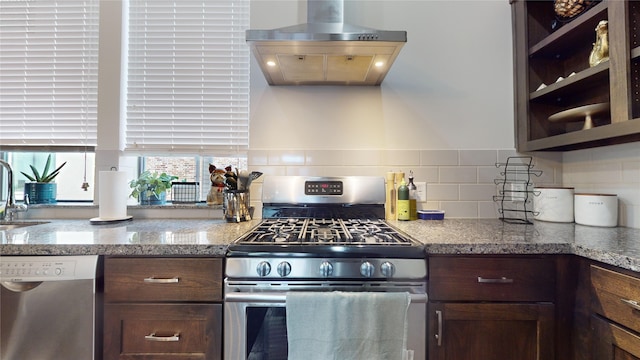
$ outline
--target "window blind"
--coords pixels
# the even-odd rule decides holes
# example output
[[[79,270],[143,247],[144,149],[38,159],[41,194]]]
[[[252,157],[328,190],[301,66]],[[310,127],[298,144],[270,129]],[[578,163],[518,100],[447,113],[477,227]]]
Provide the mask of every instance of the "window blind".
[[[40,146],[95,146],[96,142],[99,0],[24,0],[0,1],[0,145],[6,148]]]
[[[246,151],[248,146],[249,72],[249,49],[245,42],[245,31],[249,25],[249,0],[174,0],[129,0],[126,133],[126,151],[145,153],[199,153],[219,155],[238,154]]]

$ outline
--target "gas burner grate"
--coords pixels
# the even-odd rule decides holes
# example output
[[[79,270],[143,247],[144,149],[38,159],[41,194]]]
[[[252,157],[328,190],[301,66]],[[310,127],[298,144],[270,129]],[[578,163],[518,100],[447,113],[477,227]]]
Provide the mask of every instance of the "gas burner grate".
[[[316,218],[312,219],[300,218],[290,218],[286,219],[265,219],[253,230],[238,240],[235,244],[262,244],[267,245],[271,244],[322,245],[404,245],[410,246],[414,244],[411,240],[392,228],[385,221],[378,219],[348,219]]]
[[[311,229],[310,236],[310,241],[315,242],[334,242],[339,241],[342,237],[338,230],[334,228],[326,227],[322,227],[318,228]]]

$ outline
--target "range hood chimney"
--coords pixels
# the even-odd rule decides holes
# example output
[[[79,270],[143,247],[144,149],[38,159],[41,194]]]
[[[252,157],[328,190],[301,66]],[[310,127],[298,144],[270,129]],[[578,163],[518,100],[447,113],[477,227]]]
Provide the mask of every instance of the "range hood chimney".
[[[380,85],[407,39],[406,31],[385,31],[344,24],[344,0],[307,0],[307,23],[303,24],[269,30],[246,30],[246,39],[269,85]]]

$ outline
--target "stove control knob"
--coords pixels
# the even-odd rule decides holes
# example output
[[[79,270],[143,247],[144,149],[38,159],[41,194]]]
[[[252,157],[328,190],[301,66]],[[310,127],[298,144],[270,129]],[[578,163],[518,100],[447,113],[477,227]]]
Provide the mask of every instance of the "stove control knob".
[[[269,275],[271,271],[271,265],[266,261],[262,261],[257,265],[256,269],[257,273],[260,277],[263,277]]]
[[[278,274],[282,277],[284,277],[288,276],[291,272],[291,266],[289,262],[283,261],[278,264],[277,269]]]
[[[320,275],[324,277],[329,277],[332,275],[333,271],[333,265],[328,261],[323,261],[320,265]]]
[[[381,264],[380,269],[382,275],[388,278],[392,277],[394,275],[395,271],[395,267],[391,262],[387,261],[386,261]]]
[[[375,271],[375,266],[369,262],[367,261],[366,261],[361,264],[360,271],[361,275],[365,277],[369,278],[373,276]]]

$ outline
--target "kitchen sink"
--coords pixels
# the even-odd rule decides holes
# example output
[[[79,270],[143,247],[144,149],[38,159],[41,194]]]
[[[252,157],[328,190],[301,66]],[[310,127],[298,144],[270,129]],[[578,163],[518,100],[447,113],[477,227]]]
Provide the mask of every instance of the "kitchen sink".
[[[43,224],[50,223],[47,221],[0,221],[0,231],[7,230],[11,230],[19,228],[26,227]]]

